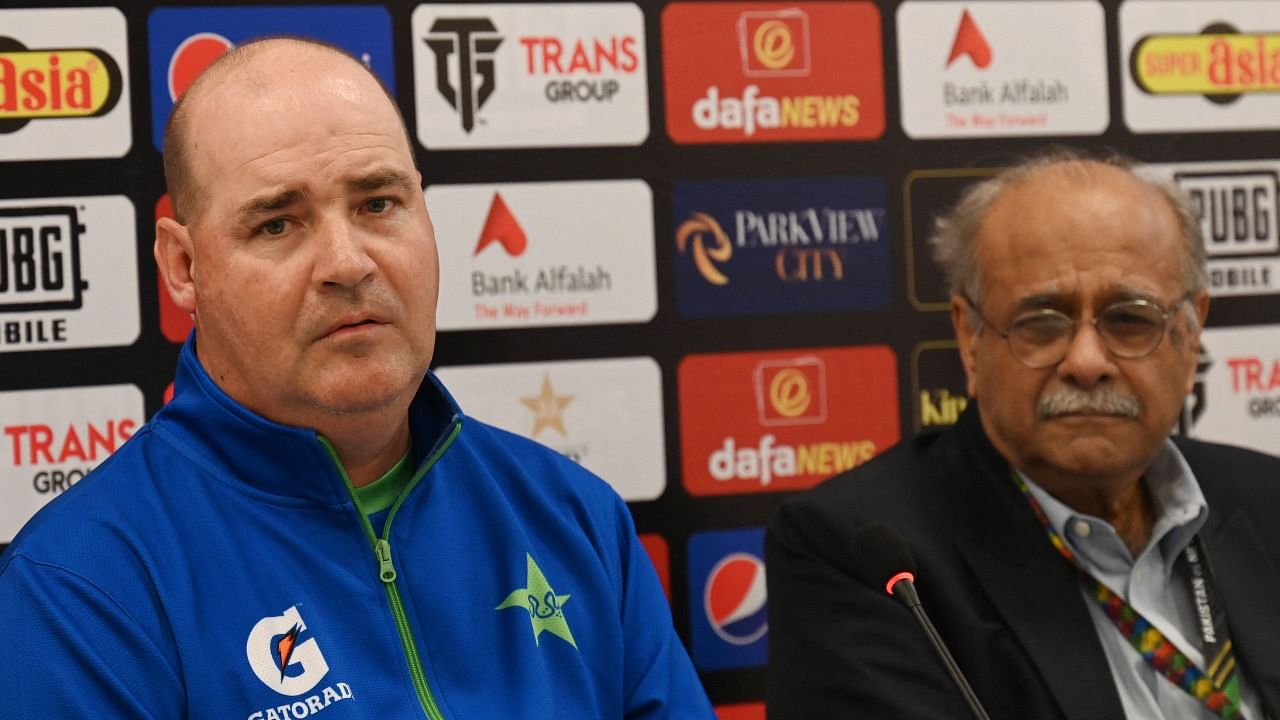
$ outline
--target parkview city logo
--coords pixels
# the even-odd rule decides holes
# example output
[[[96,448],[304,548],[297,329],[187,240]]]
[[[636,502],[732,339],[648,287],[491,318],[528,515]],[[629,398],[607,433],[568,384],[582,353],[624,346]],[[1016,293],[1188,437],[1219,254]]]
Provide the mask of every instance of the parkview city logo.
[[[885,187],[878,178],[803,178],[786,180],[736,180],[676,183],[672,191],[678,307],[682,315],[693,317],[873,309],[886,306],[890,299],[890,266]]]
[[[1097,0],[1067,0],[1051,3],[1028,3],[1012,0],[961,3],[935,0],[908,0],[897,7],[899,69],[902,85],[901,102],[904,130],[912,138],[1025,136],[1036,135],[1082,135],[1102,133],[1109,123],[1104,13]],[[1073,38],[1071,43],[1059,42],[1064,35]]]
[[[1280,454],[1280,325],[1204,329],[1202,336],[1202,349],[1207,358],[1202,358],[1203,376],[1203,396],[1200,403],[1190,409],[1197,412],[1186,434],[1196,438],[1239,445],[1273,454]]]
[[[281,34],[304,36],[330,43],[350,53],[373,71],[394,97],[395,85],[390,14],[385,8],[376,6],[293,6],[157,8],[148,18],[153,141],[157,150],[162,149],[164,128],[174,103],[200,72],[235,44],[266,35]]]
[[[861,464],[899,440],[896,358],[887,346],[696,355],[683,358],[678,370],[683,479],[689,494],[697,496],[793,490],[811,487],[826,478]]]
[[[650,321],[656,312],[656,273],[653,242],[652,195],[647,185],[639,179],[491,185],[436,185],[426,189],[426,200],[434,221],[441,266],[449,270],[441,274],[438,325],[443,330],[572,325]]]
[[[0,201],[0,352],[130,345],[140,333],[135,245],[136,228],[133,204],[124,196],[49,198]]]
[[[1127,59],[1124,88],[1125,121],[1132,131],[1147,132],[1271,129],[1280,110],[1280,7],[1274,3],[1215,1],[1188,3],[1165,0],[1122,3],[1119,13],[1122,58]]]
[[[1210,289],[1214,296],[1280,294],[1280,160],[1165,164],[1144,166],[1143,172],[1177,184],[1187,193],[1198,216],[1204,240]]]
[[[436,373],[471,416],[547,445],[608,481],[625,501],[650,501],[662,495],[666,485],[661,373],[652,357],[441,367]]]
[[[126,23],[123,15],[116,7],[36,10],[0,10],[0,160],[26,160],[113,157],[123,156],[132,144],[128,88]]]
[[[643,14],[634,3],[491,4],[487,5],[419,4],[412,16],[417,132],[420,142],[429,149],[617,145],[639,145],[648,137],[648,97]]]
[[[72,486],[115,451],[141,427],[145,419],[142,391],[132,385],[103,386],[0,392],[0,543],[8,543],[32,515],[49,500]]]
[[[703,3],[675,2],[663,9],[662,21],[667,129],[676,143],[764,142],[877,139],[884,130],[884,92],[879,10],[870,2],[800,3],[783,9],[765,3]]]
[[[696,533],[689,539],[688,550],[692,657],[698,669],[707,670],[762,666],[767,662],[767,597],[762,528]]]

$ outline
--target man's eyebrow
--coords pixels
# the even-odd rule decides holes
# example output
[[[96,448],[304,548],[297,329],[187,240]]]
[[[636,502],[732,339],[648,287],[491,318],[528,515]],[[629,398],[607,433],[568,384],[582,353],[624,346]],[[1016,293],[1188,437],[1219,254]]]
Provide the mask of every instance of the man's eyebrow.
[[[390,187],[410,192],[419,190],[417,183],[408,175],[402,171],[388,169],[386,170],[377,170],[349,179],[345,183],[348,190],[355,193],[366,193]]]
[[[242,204],[238,210],[239,216],[254,216],[278,211],[306,199],[308,195],[307,190],[293,188],[254,197]]]

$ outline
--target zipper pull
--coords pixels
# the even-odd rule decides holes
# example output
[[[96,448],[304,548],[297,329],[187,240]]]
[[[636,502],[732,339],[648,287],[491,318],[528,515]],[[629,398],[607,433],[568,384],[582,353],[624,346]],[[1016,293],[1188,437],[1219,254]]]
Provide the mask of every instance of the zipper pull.
[[[379,565],[380,575],[380,579],[385,583],[391,583],[396,580],[397,574],[392,563],[391,548],[389,542],[384,539],[378,539],[376,543],[376,549],[375,551]]]

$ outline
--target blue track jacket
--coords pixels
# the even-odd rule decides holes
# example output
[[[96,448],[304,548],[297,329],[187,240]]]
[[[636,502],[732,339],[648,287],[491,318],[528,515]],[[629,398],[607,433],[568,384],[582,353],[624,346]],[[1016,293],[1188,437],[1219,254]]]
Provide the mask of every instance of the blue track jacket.
[[[655,572],[637,539],[627,506],[605,483],[565,458],[536,444],[464,416],[433,375],[426,380],[410,409],[416,475],[377,533],[356,505],[349,483],[325,440],[312,431],[273,424],[234,402],[203,372],[190,339],[181,352],[174,399],[97,470],[40,511],[0,557],[0,718],[62,719],[79,718],[266,720],[577,718],[715,718],[677,634]]]

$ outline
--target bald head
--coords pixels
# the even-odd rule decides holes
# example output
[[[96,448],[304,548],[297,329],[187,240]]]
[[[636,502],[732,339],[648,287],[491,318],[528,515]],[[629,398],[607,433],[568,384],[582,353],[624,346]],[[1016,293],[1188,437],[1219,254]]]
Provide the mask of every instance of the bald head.
[[[165,178],[175,217],[181,223],[186,224],[201,211],[202,188],[200,174],[193,161],[193,147],[200,142],[193,129],[210,104],[225,102],[230,94],[261,96],[283,83],[295,82],[283,68],[288,66],[307,65],[318,71],[328,68],[346,69],[346,65],[359,69],[361,75],[378,87],[392,108],[403,130],[406,147],[412,156],[412,144],[404,119],[394,98],[374,73],[341,48],[310,39],[291,37],[272,37],[255,40],[233,47],[203,71],[176,102],[167,123],[163,151]]]

